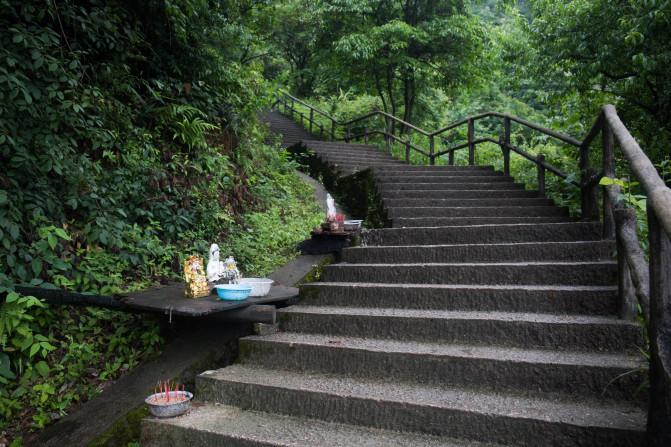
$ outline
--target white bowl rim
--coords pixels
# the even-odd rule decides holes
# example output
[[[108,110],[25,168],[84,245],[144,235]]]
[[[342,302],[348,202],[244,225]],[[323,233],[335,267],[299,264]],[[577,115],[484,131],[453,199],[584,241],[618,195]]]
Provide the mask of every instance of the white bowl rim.
[[[239,281],[243,284],[259,283],[260,284],[271,284],[275,281],[269,278],[260,278],[250,277],[248,278],[241,278]]]
[[[183,395],[188,399],[185,401],[179,402],[162,405],[155,404],[150,401],[154,396],[159,396],[165,393],[153,393],[145,398],[145,403],[148,405],[161,407],[165,407],[168,405],[172,405],[183,404],[192,400],[194,396],[191,392],[187,391],[178,390],[177,393]],[[171,389],[170,393],[175,393],[175,391]]]

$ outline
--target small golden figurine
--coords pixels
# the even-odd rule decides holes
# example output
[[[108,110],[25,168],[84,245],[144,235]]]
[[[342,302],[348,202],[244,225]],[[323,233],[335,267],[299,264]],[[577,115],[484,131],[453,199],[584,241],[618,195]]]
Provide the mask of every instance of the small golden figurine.
[[[197,256],[190,256],[184,263],[184,278],[186,283],[185,294],[187,298],[198,298],[207,296],[210,294],[210,290],[204,270],[203,266],[204,266],[202,259]]]

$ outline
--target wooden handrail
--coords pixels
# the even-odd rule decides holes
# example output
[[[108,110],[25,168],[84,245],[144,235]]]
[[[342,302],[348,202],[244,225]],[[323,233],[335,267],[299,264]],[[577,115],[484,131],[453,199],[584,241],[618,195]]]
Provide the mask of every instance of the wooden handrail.
[[[382,116],[390,119],[425,136],[430,136],[430,133],[420,128],[397,117],[386,112],[380,111],[374,111],[367,114],[361,116],[339,124],[346,126],[356,123],[375,116]]]
[[[321,110],[316,108],[313,106],[286,92],[282,91],[280,91],[281,93],[294,101],[299,103],[303,105],[309,109],[309,110],[313,110],[314,112],[323,116],[334,122],[339,123],[337,120],[327,113]]]
[[[607,104],[603,109],[604,116],[629,164],[634,175],[640,183],[647,197],[649,203],[657,216],[667,235],[671,236],[671,190],[666,185],[650,160],[624,125],[617,114],[615,107]]]

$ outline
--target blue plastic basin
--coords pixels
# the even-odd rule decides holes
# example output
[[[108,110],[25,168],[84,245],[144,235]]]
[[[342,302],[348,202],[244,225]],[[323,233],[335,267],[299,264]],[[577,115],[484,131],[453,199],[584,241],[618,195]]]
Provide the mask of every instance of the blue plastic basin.
[[[252,288],[251,286],[239,284],[223,284],[221,285],[217,285],[215,286],[219,299],[226,300],[243,300],[247,298],[251,292]]]

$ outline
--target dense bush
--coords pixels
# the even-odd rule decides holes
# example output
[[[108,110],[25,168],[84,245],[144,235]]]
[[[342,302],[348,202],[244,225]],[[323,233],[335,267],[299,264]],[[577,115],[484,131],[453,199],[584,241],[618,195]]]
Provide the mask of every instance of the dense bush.
[[[105,382],[161,348],[156,322],[110,311],[53,309],[36,299],[15,293],[11,285],[19,283],[105,294],[134,290],[179,273],[180,257],[194,253],[206,254],[207,243],[219,240],[241,258],[243,272],[264,274],[293,253],[293,245],[312,226],[316,214],[310,191],[293,175],[293,167],[279,151],[263,144],[263,131],[254,118],[268,91],[248,41],[256,20],[254,11],[236,2],[194,0],[130,2],[86,0],[31,2],[0,0],[0,280],[6,298],[0,309],[0,430],[9,430],[10,437],[19,430],[42,426],[64,414],[70,404],[95,394]]]

